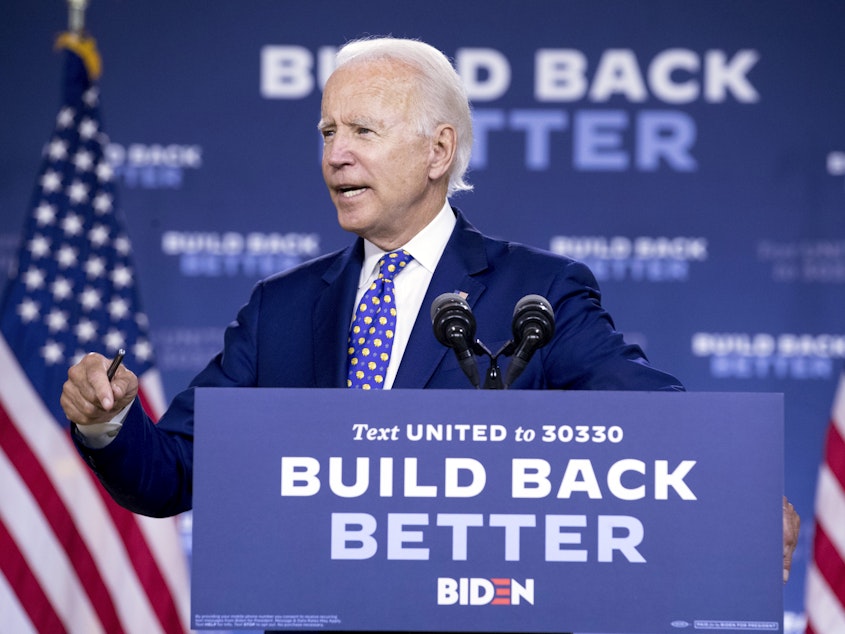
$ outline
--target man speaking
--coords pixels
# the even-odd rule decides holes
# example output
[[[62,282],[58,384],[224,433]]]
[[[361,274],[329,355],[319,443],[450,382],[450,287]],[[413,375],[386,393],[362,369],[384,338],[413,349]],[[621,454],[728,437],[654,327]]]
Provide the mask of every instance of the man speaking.
[[[554,313],[554,336],[526,363],[512,389],[621,390],[683,390],[679,380],[650,366],[639,347],[626,344],[601,304],[596,280],[585,266],[570,259],[482,235],[447,198],[470,187],[465,178],[473,141],[469,102],[459,77],[443,53],[419,41],[385,38],[352,42],[342,48],[324,91],[319,128],[324,140],[322,172],[342,228],[359,236],[352,245],[260,282],[225,334],[224,348],[174,401],[156,426],[137,401],[138,378],[123,366],[108,380],[109,360],[93,353],[71,368],[61,398],[76,443],[114,499],[134,512],[156,516],[174,515],[191,508],[194,387],[466,388],[470,386],[456,356],[434,339],[429,312],[432,302],[446,292],[464,299],[480,325],[482,338],[495,349],[511,338],[510,316],[520,299],[532,294],[547,298]],[[797,514],[785,503],[785,523],[796,529],[785,534],[785,566],[789,563],[797,534]],[[249,411],[231,423],[232,433],[249,434]]]

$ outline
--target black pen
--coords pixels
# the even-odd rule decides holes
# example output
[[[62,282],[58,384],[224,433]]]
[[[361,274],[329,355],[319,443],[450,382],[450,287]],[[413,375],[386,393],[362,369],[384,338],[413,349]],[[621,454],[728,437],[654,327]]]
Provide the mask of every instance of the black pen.
[[[125,349],[119,349],[116,354],[112,361],[110,366],[107,371],[107,377],[110,382],[112,380],[117,370],[122,362],[125,355]]]

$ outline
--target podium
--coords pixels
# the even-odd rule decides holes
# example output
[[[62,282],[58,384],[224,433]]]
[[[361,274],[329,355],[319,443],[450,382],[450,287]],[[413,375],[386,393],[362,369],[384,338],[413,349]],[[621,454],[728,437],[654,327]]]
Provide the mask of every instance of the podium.
[[[779,394],[418,390],[198,389],[196,395],[192,577],[192,626],[197,629],[376,631],[677,633],[691,630],[782,632],[783,397]]]

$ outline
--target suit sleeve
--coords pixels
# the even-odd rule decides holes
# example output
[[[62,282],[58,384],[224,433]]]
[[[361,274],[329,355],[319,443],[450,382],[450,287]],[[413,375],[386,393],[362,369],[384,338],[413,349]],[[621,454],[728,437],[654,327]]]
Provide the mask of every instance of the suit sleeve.
[[[680,391],[684,389],[677,378],[651,366],[640,347],[626,343],[622,334],[616,330],[611,315],[601,306],[601,296],[596,279],[585,265],[570,261],[553,281],[547,295],[555,310],[556,330],[552,342],[541,351],[546,383],[552,389],[607,390]]]
[[[248,304],[240,310],[236,320],[226,330],[224,348],[192,382],[189,388],[178,394],[157,424],[145,412],[137,399],[130,409],[120,431],[112,443],[101,449],[88,449],[72,434],[77,448],[107,490],[118,503],[133,512],[154,517],[172,516],[190,509],[192,504],[192,488],[194,421],[194,388],[199,387],[247,387],[255,385],[257,356],[256,341],[262,297],[262,286],[257,286]],[[235,427],[240,421],[232,421]]]

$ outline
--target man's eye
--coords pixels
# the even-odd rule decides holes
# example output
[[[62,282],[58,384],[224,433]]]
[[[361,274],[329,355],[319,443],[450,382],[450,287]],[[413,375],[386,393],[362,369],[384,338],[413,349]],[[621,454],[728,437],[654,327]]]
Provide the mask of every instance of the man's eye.
[[[334,130],[326,129],[325,129],[321,131],[321,133],[324,139],[328,139],[334,135]]]
[[[359,127],[358,129],[358,133],[361,134],[368,134],[373,132],[371,129],[363,127]]]

